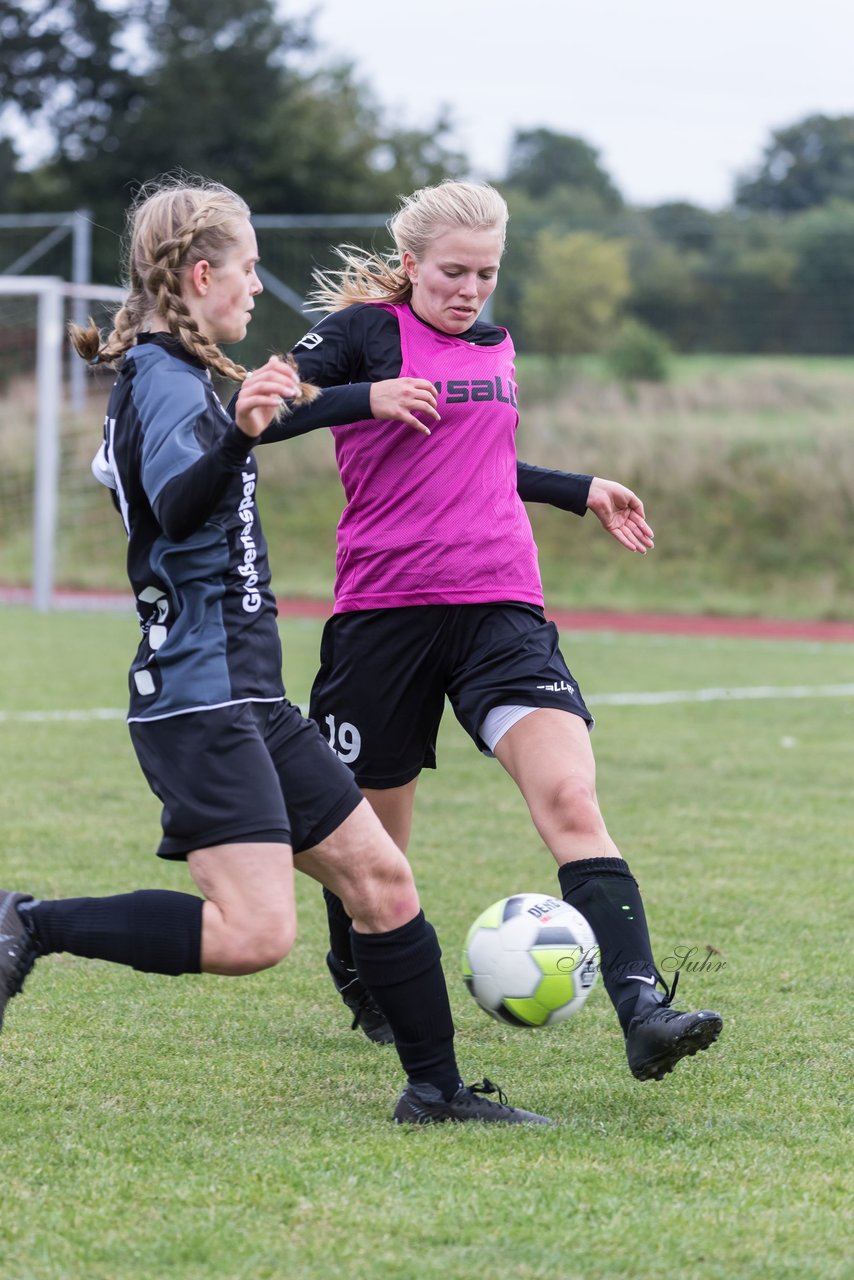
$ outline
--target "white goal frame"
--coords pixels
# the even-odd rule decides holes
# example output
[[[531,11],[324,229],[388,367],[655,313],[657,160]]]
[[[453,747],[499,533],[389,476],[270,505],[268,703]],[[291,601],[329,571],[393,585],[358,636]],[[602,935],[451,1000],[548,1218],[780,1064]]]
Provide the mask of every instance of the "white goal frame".
[[[63,320],[63,303],[65,299],[104,301],[122,303],[126,292],[119,287],[88,284],[70,284],[57,277],[0,275],[0,296],[36,296],[38,300],[36,367],[37,405],[33,523],[32,602],[36,610],[47,613],[52,607],[54,590],[55,546],[57,523],[60,449],[60,420],[63,389],[63,354],[66,341]]]

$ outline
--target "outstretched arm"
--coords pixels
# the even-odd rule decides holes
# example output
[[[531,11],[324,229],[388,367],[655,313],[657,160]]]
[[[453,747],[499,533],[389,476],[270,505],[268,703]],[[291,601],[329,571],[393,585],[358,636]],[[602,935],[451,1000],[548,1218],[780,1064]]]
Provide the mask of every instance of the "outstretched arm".
[[[591,481],[587,499],[587,507],[594,512],[604,528],[625,547],[631,551],[643,554],[654,546],[653,530],[646,521],[643,503],[631,490],[617,482],[594,476]]]
[[[517,488],[522,501],[545,503],[581,516],[589,509],[593,511],[605,529],[628,549],[643,554],[654,546],[654,533],[646,522],[643,503],[632,491],[617,482],[584,474],[568,473],[517,461]]]
[[[554,469],[540,467],[517,459],[517,490],[522,501],[547,504],[580,516],[586,515],[588,496],[593,477],[586,474],[569,473]]]

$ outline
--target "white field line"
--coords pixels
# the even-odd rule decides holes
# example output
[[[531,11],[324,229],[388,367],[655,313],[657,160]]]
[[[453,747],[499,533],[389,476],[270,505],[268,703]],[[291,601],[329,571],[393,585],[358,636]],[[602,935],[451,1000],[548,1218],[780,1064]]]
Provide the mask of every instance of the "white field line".
[[[694,690],[675,690],[602,693],[588,696],[584,700],[591,706],[656,706],[672,704],[729,702],[749,700],[778,700],[854,697],[854,683],[843,684],[701,688]],[[123,721],[126,717],[126,710],[117,708],[96,708],[87,710],[50,710],[0,711],[0,724],[111,721]],[[305,715],[307,708],[300,707]]]
[[[585,701],[591,705],[650,706],[669,704],[723,702],[749,700],[779,700],[819,698],[834,698],[854,696],[854,683],[814,685],[701,688],[696,690],[684,690],[618,693],[606,693],[585,697]]]
[[[115,721],[126,720],[127,710],[115,708],[95,708],[86,710],[48,710],[0,711],[0,723],[46,723],[69,722]]]

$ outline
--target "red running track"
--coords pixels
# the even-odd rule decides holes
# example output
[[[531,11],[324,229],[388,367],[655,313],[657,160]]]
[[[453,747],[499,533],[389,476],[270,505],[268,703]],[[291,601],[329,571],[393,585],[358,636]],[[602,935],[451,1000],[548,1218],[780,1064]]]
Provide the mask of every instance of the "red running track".
[[[717,616],[700,616],[595,610],[578,610],[552,609],[547,607],[546,614],[562,630],[588,630],[692,636],[712,636],[854,642],[854,622],[811,621]],[[281,616],[297,616],[326,619],[332,610],[329,602],[310,599],[285,598],[277,601]]]
[[[854,622],[794,620],[751,617],[705,616],[588,610],[547,609],[547,615],[563,630],[589,630],[670,635],[792,640],[854,643]],[[54,594],[57,609],[106,610],[130,608],[130,598],[124,593],[93,592],[60,590]],[[331,611],[331,602],[310,598],[282,597],[277,602],[281,616],[326,619]],[[28,588],[0,588],[0,603],[30,604],[32,597]]]

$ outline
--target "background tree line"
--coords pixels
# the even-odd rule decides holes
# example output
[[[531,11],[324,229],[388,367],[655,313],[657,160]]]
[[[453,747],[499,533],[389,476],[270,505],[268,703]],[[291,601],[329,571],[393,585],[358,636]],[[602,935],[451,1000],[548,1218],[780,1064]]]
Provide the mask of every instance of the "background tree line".
[[[442,115],[415,130],[398,128],[349,64],[318,67],[310,23],[281,16],[272,0],[122,0],[0,0],[0,212],[45,212],[87,207],[96,225],[94,276],[103,282],[115,279],[116,243],[128,201],[141,180],[178,166],[222,180],[245,195],[256,213],[354,213],[390,210],[399,194],[442,177],[468,175],[469,160],[452,145],[452,121]],[[854,118],[814,115],[774,133],[754,171],[737,182],[730,207],[717,213],[685,202],[638,209],[627,204],[586,140],[541,128],[515,133],[506,173],[491,178],[508,198],[513,222],[495,318],[511,326],[520,349],[555,354],[614,348],[646,355],[647,373],[662,365],[667,346],[683,351],[850,353],[854,343]],[[48,154],[34,167],[27,165],[20,139],[26,125],[48,139]]]

